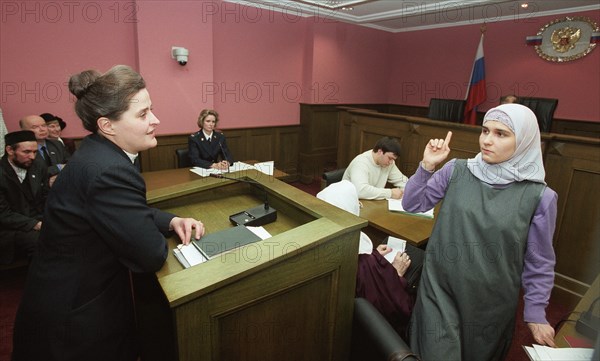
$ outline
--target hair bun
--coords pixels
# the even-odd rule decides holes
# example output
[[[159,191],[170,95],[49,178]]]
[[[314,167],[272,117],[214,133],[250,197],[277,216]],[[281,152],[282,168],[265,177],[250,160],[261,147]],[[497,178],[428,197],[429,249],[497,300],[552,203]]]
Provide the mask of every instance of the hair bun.
[[[95,70],[87,70],[77,74],[70,77],[69,84],[69,89],[71,93],[75,95],[78,99],[82,98],[87,92],[90,87],[101,75],[101,73]]]

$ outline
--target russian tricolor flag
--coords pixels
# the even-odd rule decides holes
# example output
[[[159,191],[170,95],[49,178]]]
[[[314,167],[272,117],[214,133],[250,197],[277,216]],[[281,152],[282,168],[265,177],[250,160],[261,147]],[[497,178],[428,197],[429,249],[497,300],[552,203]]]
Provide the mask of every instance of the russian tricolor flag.
[[[526,39],[526,44],[529,46],[537,46],[542,45],[542,41],[543,39],[541,35],[537,35],[533,36],[527,36]]]
[[[476,123],[476,112],[477,106],[483,103],[487,99],[486,89],[483,44],[484,35],[482,33],[477,51],[467,92],[464,116],[464,123],[475,125]]]
[[[590,42],[591,44],[595,44],[600,43],[600,32],[593,32],[591,35]]]

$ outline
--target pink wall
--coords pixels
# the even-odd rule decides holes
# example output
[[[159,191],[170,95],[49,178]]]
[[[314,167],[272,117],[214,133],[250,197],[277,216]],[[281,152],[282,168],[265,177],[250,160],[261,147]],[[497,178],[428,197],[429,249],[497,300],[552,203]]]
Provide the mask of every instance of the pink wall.
[[[74,112],[73,107],[73,99],[67,86],[70,75],[91,68],[105,70],[116,64],[125,64],[136,67],[134,23],[130,16],[133,9],[130,2],[107,2],[89,1],[65,2],[23,2],[0,0],[0,104],[5,122],[9,131],[18,130],[18,120],[25,115],[49,112],[59,115],[67,122],[68,126],[63,133],[67,136],[80,136],[86,133]]]
[[[201,109],[205,107],[213,107],[212,101],[203,101],[203,87],[213,82],[213,36],[212,23],[213,1],[181,1],[138,1],[138,11],[137,34],[139,57],[139,69],[147,84],[152,100],[155,113],[161,122],[159,129],[159,134],[172,134],[191,133],[197,130],[196,120]],[[182,67],[171,56],[171,46],[183,47],[189,50],[188,64]]]
[[[385,102],[387,97],[388,70],[392,63],[390,55],[390,44],[391,34],[377,30],[341,23],[333,23],[322,19],[314,24],[314,65],[312,77],[314,91],[317,95],[305,101],[312,103],[378,103]]]
[[[600,121],[600,50],[596,49],[584,58],[564,63],[547,62],[538,56],[533,47],[525,46],[525,36],[536,34],[543,24],[562,16],[531,18],[515,21],[507,21],[488,24],[484,42],[486,77],[489,101],[479,109],[484,110],[496,105],[500,95],[514,93],[523,96],[558,98],[559,103],[554,117],[569,119]],[[427,106],[431,97],[464,98],[467,84],[480,35],[479,25],[396,34],[392,42],[394,63],[398,66],[391,67],[389,102],[394,103]],[[599,11],[570,14],[570,16],[589,16],[596,21],[600,21]]]
[[[0,103],[8,129],[16,130],[19,117],[48,111],[62,116],[69,124],[65,136],[82,136],[86,134],[72,110],[73,102],[65,85],[70,74],[89,68],[104,71],[116,64],[128,64],[141,71],[147,82],[157,114],[162,123],[158,134],[184,134],[196,130],[195,121],[201,108],[214,107],[222,114],[220,126],[224,129],[231,128],[299,124],[299,103],[392,103],[426,106],[431,97],[463,97],[479,36],[479,25],[395,34],[316,18],[306,18],[212,0],[114,2],[82,1],[76,2],[16,1],[0,0]],[[505,93],[560,98],[556,116],[560,118],[600,121],[600,50],[595,50],[586,58],[563,64],[548,63],[537,56],[533,49],[524,45],[525,36],[535,34],[542,25],[559,16],[488,24],[485,47],[488,88],[491,99],[484,109],[496,103],[498,95]],[[170,46],[183,46],[190,50],[189,63],[183,68],[170,58]],[[587,15],[599,22],[599,11],[576,14]]]
[[[219,127],[223,128],[264,126],[298,124],[299,114],[298,103],[302,101],[304,89],[303,80],[304,45],[307,41],[306,18],[290,16],[264,9],[258,9],[230,3],[222,3],[213,20],[214,30],[214,82],[204,95],[208,100],[213,101],[220,116]]]

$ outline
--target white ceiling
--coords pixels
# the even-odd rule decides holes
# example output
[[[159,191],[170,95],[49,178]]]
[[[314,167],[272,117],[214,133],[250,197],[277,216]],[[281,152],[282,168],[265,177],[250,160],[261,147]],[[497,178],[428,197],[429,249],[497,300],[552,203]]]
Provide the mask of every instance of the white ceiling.
[[[486,0],[329,0],[226,0],[224,1],[271,10],[280,11],[290,18],[318,16],[378,29],[391,32],[398,32],[422,30],[435,28],[475,24],[490,23],[507,20],[516,21],[525,21],[533,17],[569,14],[575,12],[600,9],[600,0],[549,0],[527,1]],[[343,10],[344,6],[352,6],[354,10]],[[521,4],[527,2],[529,8],[522,8]]]

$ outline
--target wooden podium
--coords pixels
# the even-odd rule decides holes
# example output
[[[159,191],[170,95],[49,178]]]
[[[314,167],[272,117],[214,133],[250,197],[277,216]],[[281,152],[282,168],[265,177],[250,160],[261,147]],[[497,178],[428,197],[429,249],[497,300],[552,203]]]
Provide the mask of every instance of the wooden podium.
[[[156,275],[134,275],[137,318],[141,331],[142,360],[261,360],[346,360],[349,356],[359,233],[367,222],[274,178],[252,170],[228,175],[258,181],[268,194],[269,205],[278,211],[277,221],[264,226],[274,237],[241,247],[202,264],[184,270],[171,251],[180,242],[173,237],[169,241],[169,255],[166,263]],[[184,217],[195,217],[204,223],[209,233],[231,227],[229,215],[261,204],[264,200],[264,192],[256,186],[231,180],[197,177],[171,186],[149,187],[147,197],[150,205]],[[151,185],[154,174],[143,174]]]

